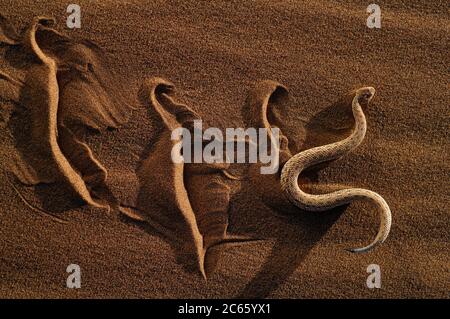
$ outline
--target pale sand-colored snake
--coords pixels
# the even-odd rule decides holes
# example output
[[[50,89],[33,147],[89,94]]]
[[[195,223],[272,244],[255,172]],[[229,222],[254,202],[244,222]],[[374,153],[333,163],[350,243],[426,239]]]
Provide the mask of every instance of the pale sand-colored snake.
[[[380,222],[378,234],[372,243],[365,247],[361,248],[349,249],[349,251],[357,253],[367,252],[385,241],[390,231],[391,223],[391,212],[389,207],[385,200],[378,194],[369,190],[358,188],[353,188],[345,189],[326,194],[308,194],[301,190],[298,184],[298,177],[302,171],[311,166],[327,161],[333,160],[341,157],[357,147],[363,141],[366,131],[366,119],[361,106],[359,102],[369,103],[375,93],[375,89],[371,87],[365,87],[357,90],[352,102],[352,110],[355,121],[355,126],[350,136],[338,142],[308,149],[299,153],[294,156],[284,165],[281,175],[281,186],[282,190],[290,201],[298,207],[306,211],[325,211],[335,207],[350,203],[356,200],[368,200],[374,203],[380,211]]]

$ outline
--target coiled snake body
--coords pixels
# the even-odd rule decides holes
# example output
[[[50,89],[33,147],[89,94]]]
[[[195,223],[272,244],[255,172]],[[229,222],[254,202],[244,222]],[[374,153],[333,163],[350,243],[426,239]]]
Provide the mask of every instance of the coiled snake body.
[[[345,189],[326,194],[315,195],[306,193],[301,190],[298,184],[298,177],[303,170],[311,166],[327,161],[339,158],[357,147],[363,141],[366,131],[366,120],[360,102],[363,101],[368,103],[375,93],[375,89],[371,87],[366,87],[357,90],[352,102],[352,110],[355,121],[355,126],[351,135],[345,139],[334,143],[309,149],[299,153],[294,156],[284,165],[281,175],[281,186],[282,190],[290,201],[295,205],[300,208],[307,211],[325,211],[341,205],[347,204],[355,200],[368,200],[374,203],[378,208],[380,212],[380,224],[378,234],[372,243],[365,247],[361,248],[348,249],[349,251],[357,253],[367,252],[385,241],[388,236],[391,225],[391,212],[389,207],[385,200],[378,194],[369,190],[358,188]]]

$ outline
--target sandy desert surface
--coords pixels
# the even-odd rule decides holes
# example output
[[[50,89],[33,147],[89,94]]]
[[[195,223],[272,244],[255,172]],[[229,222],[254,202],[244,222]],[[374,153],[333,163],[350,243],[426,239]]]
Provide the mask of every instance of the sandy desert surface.
[[[268,1],[145,1],[133,0],[77,1],[81,8],[81,29],[68,29],[65,1],[0,0],[1,25],[0,94],[0,298],[11,298],[449,298],[449,150],[449,16],[446,1],[402,0],[380,2],[383,27],[370,30],[366,25],[368,1]],[[278,175],[258,175],[251,164],[231,164],[230,173],[245,175],[244,180],[230,180],[218,169],[205,173],[202,165],[173,166],[168,157],[170,146],[167,132],[193,119],[202,119],[205,127],[228,128],[258,126],[261,100],[268,100],[270,124],[279,127],[288,140],[291,154],[339,140],[350,134],[353,122],[348,103],[338,103],[350,90],[365,86],[376,87],[376,94],[365,111],[368,129],[364,142],[356,149],[338,160],[303,173],[299,181],[306,190],[325,192],[351,187],[368,188],[383,196],[392,210],[392,228],[385,243],[365,254],[351,254],[345,248],[363,246],[376,236],[379,218],[373,206],[360,201],[325,212],[305,212],[289,203],[280,191]],[[191,202],[201,234],[218,231],[228,222],[227,236],[259,239],[234,245],[212,247],[207,281],[195,268],[195,257],[180,250],[199,240],[189,227],[191,220],[177,211],[189,211]],[[29,28],[35,16],[54,16],[57,25],[36,30],[36,41],[46,56],[58,61],[54,69],[43,66],[29,48]],[[79,264],[82,276],[82,289],[66,288],[67,265]],[[367,266],[374,263],[381,266],[382,289],[367,289]],[[144,213],[143,222],[132,219],[130,215]],[[163,108],[149,106],[153,100]]]

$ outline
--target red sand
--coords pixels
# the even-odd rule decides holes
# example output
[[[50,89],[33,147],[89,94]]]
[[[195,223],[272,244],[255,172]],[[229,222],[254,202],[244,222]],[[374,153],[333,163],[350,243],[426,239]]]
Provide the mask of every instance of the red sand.
[[[65,28],[66,4],[56,1],[0,0],[0,12],[21,30],[37,15],[53,15],[58,23],[56,29],[75,39],[90,39],[104,49],[113,63],[106,67],[120,75],[122,82],[112,82],[113,91],[122,92],[134,111],[125,107],[127,120],[119,129],[86,136],[86,143],[108,173],[107,187],[122,204],[132,201],[140,190],[136,170],[145,155],[149,153],[161,127],[159,122],[138,99],[139,88],[146,78],[158,76],[175,83],[175,99],[188,105],[210,126],[222,128],[244,126],[248,93],[256,81],[268,79],[279,82],[289,88],[290,101],[280,101],[275,109],[294,152],[335,141],[353,124],[344,114],[336,115],[331,105],[350,89],[366,85],[375,86],[377,93],[367,111],[368,131],[365,141],[357,150],[316,173],[305,176],[326,189],[336,185],[368,188],[380,193],[390,205],[393,216],[391,234],[383,245],[368,254],[357,255],[346,252],[344,248],[362,246],[374,237],[378,221],[372,206],[361,203],[324,213],[309,213],[298,210],[280,196],[276,179],[267,177],[256,183],[247,180],[231,188],[228,233],[262,239],[228,248],[219,259],[215,272],[206,281],[197,274],[186,271],[169,242],[145,224],[133,222],[113,211],[109,215],[101,208],[79,207],[68,200],[65,191],[56,185],[20,186],[20,190],[30,202],[51,212],[68,223],[61,223],[28,208],[2,174],[0,182],[0,298],[101,298],[110,297],[177,298],[260,297],[283,298],[385,298],[448,297],[449,233],[448,197],[449,153],[448,90],[448,10],[442,1],[408,0],[382,4],[382,28],[378,30],[366,28],[366,3],[359,1],[219,1],[212,3],[196,1],[78,1],[82,10],[82,28],[74,31]],[[9,146],[8,127],[3,120],[11,106],[0,101],[1,109],[2,166],[20,143]],[[82,273],[82,289],[66,289],[66,266],[72,263],[80,264]],[[382,290],[366,288],[367,265],[380,264],[382,273]],[[1,58],[0,69],[11,71],[6,58]],[[151,211],[155,215],[168,213],[162,209]]]

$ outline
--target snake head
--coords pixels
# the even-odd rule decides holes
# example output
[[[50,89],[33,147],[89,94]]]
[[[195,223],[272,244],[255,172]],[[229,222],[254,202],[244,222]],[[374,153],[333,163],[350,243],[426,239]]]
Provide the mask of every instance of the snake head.
[[[358,100],[358,102],[363,104],[367,105],[373,97],[375,93],[375,89],[372,87],[364,87],[359,89],[358,89],[355,96]]]

